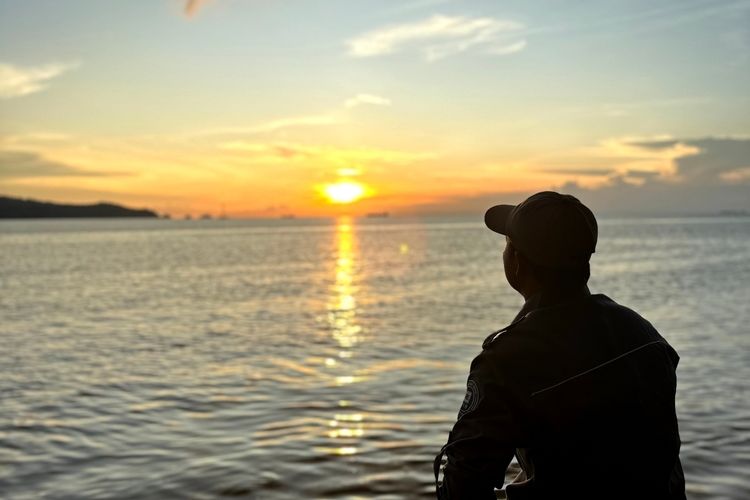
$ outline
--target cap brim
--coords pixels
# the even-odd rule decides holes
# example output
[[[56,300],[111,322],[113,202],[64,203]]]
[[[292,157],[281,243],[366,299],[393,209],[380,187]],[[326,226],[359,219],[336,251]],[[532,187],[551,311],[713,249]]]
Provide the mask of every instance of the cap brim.
[[[496,205],[487,210],[485,214],[485,223],[488,228],[493,231],[500,234],[507,235],[507,221],[512,210],[517,207],[514,205]]]

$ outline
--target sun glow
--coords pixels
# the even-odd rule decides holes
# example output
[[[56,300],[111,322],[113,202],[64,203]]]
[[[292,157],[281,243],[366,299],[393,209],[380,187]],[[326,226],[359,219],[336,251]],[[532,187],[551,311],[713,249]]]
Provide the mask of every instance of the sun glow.
[[[356,182],[348,181],[340,181],[335,183],[329,184],[324,187],[324,194],[330,202],[338,204],[346,204],[354,202],[362,198],[365,193],[365,189],[363,185]]]

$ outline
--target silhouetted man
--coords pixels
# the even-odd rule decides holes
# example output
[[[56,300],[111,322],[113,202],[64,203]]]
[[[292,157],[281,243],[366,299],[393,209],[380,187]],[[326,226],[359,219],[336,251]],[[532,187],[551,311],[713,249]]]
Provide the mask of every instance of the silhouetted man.
[[[598,230],[594,214],[573,196],[541,191],[516,206],[502,204],[488,209],[484,221],[490,229],[507,237],[503,260],[507,282],[525,298],[524,306],[510,325],[488,336],[480,353],[472,362],[464,400],[448,441],[434,461],[438,498],[468,500],[495,499],[494,489],[502,487],[507,467],[515,454],[523,471],[506,489],[507,499],[586,498],[685,499],[683,474],[679,458],[680,441],[674,403],[678,355],[646,319],[603,295],[591,295],[588,289],[589,260],[596,247]],[[442,462],[443,478],[438,480]]]

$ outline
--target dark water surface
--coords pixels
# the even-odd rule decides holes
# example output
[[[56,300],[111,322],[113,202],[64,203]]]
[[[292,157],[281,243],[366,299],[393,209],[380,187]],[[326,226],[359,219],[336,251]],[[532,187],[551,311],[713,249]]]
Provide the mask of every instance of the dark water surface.
[[[189,221],[119,220],[0,221],[0,399],[0,498],[214,498],[224,496],[264,499],[431,498],[433,490],[430,462],[446,438],[463,396],[468,365],[488,333],[507,324],[522,303],[504,282],[501,260],[502,242],[477,221],[464,219],[380,220],[343,219],[336,221]],[[697,218],[685,219],[601,220],[599,249],[592,262],[591,288],[639,311],[655,325],[683,357],[678,372],[678,410],[683,441],[682,455],[690,498],[750,498],[750,218]]]

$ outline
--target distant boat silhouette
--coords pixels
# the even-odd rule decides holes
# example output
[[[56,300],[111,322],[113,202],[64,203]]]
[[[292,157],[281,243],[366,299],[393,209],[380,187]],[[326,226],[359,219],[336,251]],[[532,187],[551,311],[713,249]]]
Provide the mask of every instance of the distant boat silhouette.
[[[209,220],[213,219],[213,216],[211,214],[205,213],[206,214],[202,214],[200,217],[201,220]]]
[[[294,219],[297,217],[293,214],[283,214],[279,217],[282,219]]]
[[[368,218],[382,218],[389,217],[389,212],[375,212],[367,213],[366,216]]]

